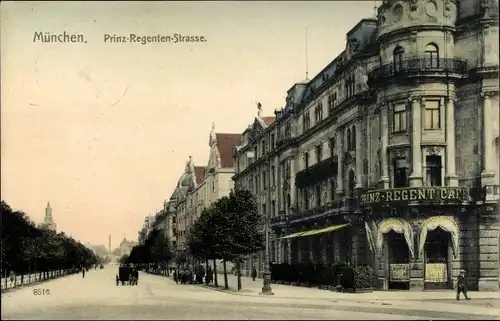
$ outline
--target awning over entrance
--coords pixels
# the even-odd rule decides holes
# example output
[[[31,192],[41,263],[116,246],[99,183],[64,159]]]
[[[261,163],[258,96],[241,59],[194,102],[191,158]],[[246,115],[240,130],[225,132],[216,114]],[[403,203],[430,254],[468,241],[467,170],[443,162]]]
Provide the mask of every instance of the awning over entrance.
[[[325,228],[319,229],[309,230],[309,231],[294,233],[281,238],[283,239],[297,237],[310,236],[333,231],[338,230],[351,224],[342,224],[340,225],[335,225],[329,226]]]
[[[422,223],[420,227],[419,248],[419,253],[420,257],[423,255],[423,251],[428,231],[434,230],[438,227],[451,234],[452,246],[454,257],[458,252],[458,242],[459,228],[457,224],[452,217],[446,216],[435,216],[427,219]]]
[[[408,222],[403,219],[399,218],[388,218],[390,219],[385,219],[379,224],[378,229],[376,247],[376,251],[379,256],[383,255],[382,254],[382,249],[384,240],[383,235],[391,231],[404,235],[406,241],[412,258],[414,257],[413,231],[411,227]]]

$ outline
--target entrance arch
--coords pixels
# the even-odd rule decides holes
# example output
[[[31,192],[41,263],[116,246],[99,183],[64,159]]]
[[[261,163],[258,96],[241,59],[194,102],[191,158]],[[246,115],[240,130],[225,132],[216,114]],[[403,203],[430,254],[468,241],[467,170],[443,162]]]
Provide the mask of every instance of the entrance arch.
[[[410,259],[414,257],[413,231],[408,222],[400,218],[388,218],[379,223],[377,234],[377,254],[383,263],[385,274],[384,289],[402,289],[409,290],[410,274]]]
[[[424,279],[424,288],[431,289],[450,289],[452,285],[451,275],[452,258],[457,256],[458,250],[458,243],[459,227],[452,217],[446,216],[436,216],[427,219],[420,225],[419,250],[419,257],[423,258],[425,264]]]

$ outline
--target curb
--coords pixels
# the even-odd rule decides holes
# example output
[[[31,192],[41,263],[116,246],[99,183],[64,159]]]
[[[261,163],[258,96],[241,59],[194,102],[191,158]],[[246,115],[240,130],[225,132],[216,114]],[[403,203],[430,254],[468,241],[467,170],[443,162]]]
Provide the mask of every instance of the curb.
[[[261,297],[258,295],[251,294],[247,294],[236,292],[230,291],[223,288],[216,288],[212,286],[207,286],[204,284],[191,284],[193,285],[200,288],[211,290],[223,293],[234,295],[252,297]]]

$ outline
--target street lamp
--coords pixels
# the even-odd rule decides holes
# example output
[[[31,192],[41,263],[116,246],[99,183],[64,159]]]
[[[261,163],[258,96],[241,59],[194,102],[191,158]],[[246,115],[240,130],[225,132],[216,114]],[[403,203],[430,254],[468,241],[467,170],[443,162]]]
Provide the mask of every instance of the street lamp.
[[[269,264],[269,218],[266,214],[265,221],[265,260],[264,264],[263,281],[263,285],[261,295],[275,295],[272,291],[271,284],[271,274]]]

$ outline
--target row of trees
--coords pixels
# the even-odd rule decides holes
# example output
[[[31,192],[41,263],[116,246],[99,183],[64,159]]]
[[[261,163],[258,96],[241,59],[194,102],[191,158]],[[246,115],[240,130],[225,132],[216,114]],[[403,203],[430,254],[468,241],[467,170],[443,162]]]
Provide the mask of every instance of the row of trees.
[[[226,262],[235,262],[238,279],[238,290],[241,290],[241,264],[244,258],[260,251],[264,248],[263,216],[258,211],[256,199],[249,190],[237,189],[230,192],[229,196],[222,197],[209,207],[204,210],[201,215],[190,228],[187,237],[187,245],[190,253],[193,257],[206,262],[212,259],[214,266],[214,282],[217,287],[217,279],[216,260],[222,260],[223,264],[225,289],[228,289]]]
[[[77,268],[83,266],[90,266],[99,262],[99,258],[95,255],[93,251],[74,239],[64,234],[36,227],[33,221],[22,211],[13,211],[7,203],[3,201],[1,203],[1,231],[2,235],[1,240],[1,249],[2,275],[7,276],[12,270],[17,274],[25,274],[38,272],[45,277],[49,271]]]
[[[173,251],[164,230],[158,225],[164,218],[160,216],[155,221],[151,232],[147,236],[143,244],[140,244],[133,247],[129,255],[124,255],[120,260],[121,263],[148,264],[152,263],[161,266],[162,270],[163,271],[168,274],[168,268],[167,270],[168,263],[173,259]]]

